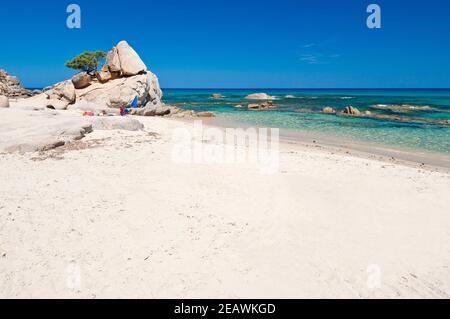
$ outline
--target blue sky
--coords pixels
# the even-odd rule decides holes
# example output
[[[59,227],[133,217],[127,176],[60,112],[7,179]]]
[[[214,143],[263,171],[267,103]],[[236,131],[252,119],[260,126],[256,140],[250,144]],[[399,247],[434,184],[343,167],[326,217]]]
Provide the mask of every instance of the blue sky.
[[[82,51],[93,50],[107,50],[124,38],[136,49],[151,70],[159,76],[162,86],[168,88],[355,88],[450,87],[450,0],[369,0],[273,0],[208,0],[163,0],[94,1],[76,0],[68,1],[25,1],[2,1],[0,24],[1,36],[0,67],[18,76],[27,87],[42,87],[70,77],[74,72],[64,67],[65,62]],[[79,31],[66,28],[66,6],[71,3],[80,4],[82,12],[82,27]],[[366,8],[371,3],[378,3],[382,9],[382,28],[377,30],[368,29]]]

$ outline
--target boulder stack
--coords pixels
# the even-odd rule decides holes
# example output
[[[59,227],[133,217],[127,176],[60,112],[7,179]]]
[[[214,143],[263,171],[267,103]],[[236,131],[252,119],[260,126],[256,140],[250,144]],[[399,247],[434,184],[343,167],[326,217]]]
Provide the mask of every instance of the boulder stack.
[[[120,41],[107,55],[107,60],[101,71],[97,72],[95,77],[88,74],[78,74],[70,80],[64,81],[45,89],[43,93],[36,96],[32,99],[27,99],[19,103],[25,108],[48,108],[57,110],[74,109],[81,105],[93,105],[104,114],[116,114],[120,107],[130,107],[133,101],[138,100],[132,113],[138,115],[167,115],[170,110],[163,105],[162,100],[163,95],[157,76],[148,70],[146,66],[134,49],[125,41]]]
[[[148,70],[145,64],[133,48],[125,41],[121,41],[108,52],[106,62],[101,71],[96,72],[96,81],[89,80],[90,84],[80,86],[75,84],[77,98],[79,101],[93,103],[112,108],[119,108],[122,106],[129,106],[134,99],[137,98],[138,104],[138,110],[134,114],[153,114],[155,109],[159,109],[163,106],[161,101],[162,97],[162,93],[157,76]]]

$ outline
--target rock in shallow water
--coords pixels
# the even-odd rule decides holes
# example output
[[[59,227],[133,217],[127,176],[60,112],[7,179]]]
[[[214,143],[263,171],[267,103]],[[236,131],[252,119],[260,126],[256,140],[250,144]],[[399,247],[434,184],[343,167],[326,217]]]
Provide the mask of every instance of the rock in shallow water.
[[[258,103],[249,104],[248,107],[249,110],[268,110],[275,109],[276,107],[273,102],[269,102],[271,101],[267,102],[256,104]]]
[[[251,94],[246,97],[246,99],[251,100],[273,100],[277,98],[274,96],[269,96],[268,94],[264,93],[254,93],[256,94]]]
[[[332,108],[330,107],[324,107],[326,108],[323,108],[322,112],[328,114],[333,114],[337,112]]]
[[[345,108],[342,113],[348,115],[352,115],[356,116],[361,115],[361,113],[358,109],[351,106],[349,106]]]

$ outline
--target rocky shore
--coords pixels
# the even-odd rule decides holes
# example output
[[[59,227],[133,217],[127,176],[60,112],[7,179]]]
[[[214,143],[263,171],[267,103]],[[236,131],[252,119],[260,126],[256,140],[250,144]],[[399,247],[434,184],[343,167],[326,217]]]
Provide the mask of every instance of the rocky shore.
[[[21,83],[16,77],[9,74],[4,70],[0,68],[0,96],[11,98],[23,98],[32,96],[37,92],[33,92],[22,87]]]
[[[0,152],[28,152],[52,149],[83,138],[94,130],[105,130],[116,129],[133,131],[142,129],[142,125],[136,118],[120,116],[120,108],[127,108],[130,115],[141,116],[161,116],[182,118],[187,117],[214,117],[214,113],[183,110],[173,106],[166,105],[162,102],[163,94],[157,76],[149,70],[135,50],[125,41],[121,41],[109,51],[106,57],[106,61],[102,68],[93,75],[82,73],[76,75],[71,79],[66,80],[46,88],[41,92],[32,92],[23,88],[18,79],[0,70]],[[131,107],[132,101],[137,101],[135,107]]]

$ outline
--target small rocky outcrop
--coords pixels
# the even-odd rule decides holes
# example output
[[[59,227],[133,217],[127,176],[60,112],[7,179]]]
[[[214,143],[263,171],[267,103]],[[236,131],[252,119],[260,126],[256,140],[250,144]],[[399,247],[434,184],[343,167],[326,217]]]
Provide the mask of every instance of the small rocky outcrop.
[[[258,103],[253,103],[248,105],[248,109],[251,110],[268,110],[275,109],[276,107],[273,102],[269,101],[270,102]]]
[[[214,99],[222,99],[226,97],[221,94],[215,93],[214,95],[213,93],[211,97]]]
[[[62,100],[63,101],[69,103],[67,104],[72,104],[76,102],[76,90],[74,85],[72,81],[65,81],[57,84],[48,90],[47,90],[43,93],[48,96],[48,99]]]
[[[171,113],[171,109],[169,107],[161,105],[153,105],[152,103],[148,103],[145,107],[141,108],[132,109],[130,112],[131,115],[148,116],[165,116],[170,114]]]
[[[14,76],[9,75],[4,69],[0,69],[0,95],[12,98],[24,98],[29,97],[34,95],[33,92],[23,88],[19,80]]]
[[[361,113],[358,109],[351,106],[349,106],[345,108],[342,112],[343,114],[348,115],[357,116],[361,115]]]
[[[328,114],[334,114],[337,112],[331,107],[326,107],[322,109],[322,112]]]
[[[256,94],[251,94],[246,97],[246,99],[251,100],[274,100],[277,98],[274,96],[269,96],[268,94],[264,93],[254,93]]]

